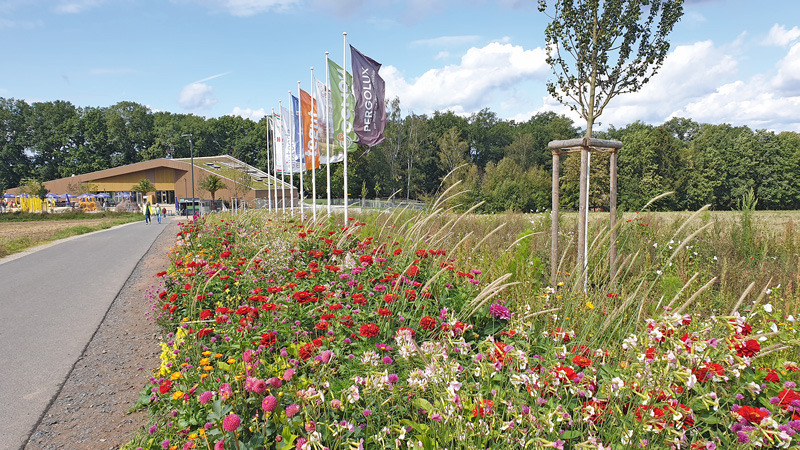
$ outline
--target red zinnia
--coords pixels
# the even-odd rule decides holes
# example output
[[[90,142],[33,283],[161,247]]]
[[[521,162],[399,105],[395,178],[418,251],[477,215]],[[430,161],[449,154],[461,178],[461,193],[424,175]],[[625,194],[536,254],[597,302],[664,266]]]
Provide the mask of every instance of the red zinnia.
[[[391,316],[391,312],[389,309],[385,308],[381,308],[379,309],[378,309],[377,313],[379,316],[386,317]]]
[[[371,323],[360,326],[359,331],[360,335],[368,338],[377,336],[380,330],[378,326],[374,323]]]
[[[373,259],[371,255],[362,255],[359,259],[361,263],[366,263],[364,264],[370,265],[373,263]]]
[[[591,366],[593,362],[590,358],[584,356],[578,355],[577,355],[572,358],[572,363],[582,368],[585,368]]]
[[[433,317],[429,316],[424,316],[420,321],[420,327],[424,330],[428,331],[432,330],[436,328],[436,321]]]
[[[783,408],[788,408],[793,401],[800,401],[800,392],[795,391],[788,389],[783,389],[777,396],[779,400],[779,405]]]
[[[769,412],[761,410],[751,406],[742,406],[735,412],[740,416],[745,419],[752,424],[759,424],[763,419],[769,415]]]
[[[166,380],[160,384],[159,388],[159,392],[162,394],[166,394],[170,390],[172,385],[172,381],[170,380]]]
[[[419,273],[419,268],[415,265],[411,265],[406,271],[406,276],[412,278],[418,275]]]
[[[749,339],[743,343],[739,343],[735,345],[735,347],[738,356],[743,357],[752,357],[756,355],[761,349],[759,342],[753,339]]]

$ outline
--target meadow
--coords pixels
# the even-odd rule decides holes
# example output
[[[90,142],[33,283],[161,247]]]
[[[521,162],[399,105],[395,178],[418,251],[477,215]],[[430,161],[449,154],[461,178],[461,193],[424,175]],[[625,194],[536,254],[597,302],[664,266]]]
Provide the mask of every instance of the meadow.
[[[549,283],[549,214],[457,215],[438,203],[425,213],[400,210],[364,213],[343,227],[341,215],[317,222],[257,211],[230,215],[216,214],[183,225],[168,268],[158,273],[161,287],[151,295],[153,317],[164,329],[160,367],[154,368],[135,408],[148,408],[151,420],[124,448],[178,449],[545,448],[598,449],[649,448],[785,448],[800,445],[800,367],[798,363],[798,244],[793,215],[777,217],[745,208],[737,212],[636,213],[623,215],[617,230],[619,270],[613,279],[608,277],[608,217],[592,215],[589,281],[585,291],[574,268],[574,215],[563,215],[558,281]]]

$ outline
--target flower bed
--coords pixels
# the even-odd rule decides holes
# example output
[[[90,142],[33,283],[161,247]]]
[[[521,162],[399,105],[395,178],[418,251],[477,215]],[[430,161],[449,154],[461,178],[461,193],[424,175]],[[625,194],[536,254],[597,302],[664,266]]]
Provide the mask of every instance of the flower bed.
[[[376,239],[360,235],[364,222],[343,229],[290,221],[252,218],[235,222],[184,224],[169,268],[160,274],[165,284],[153,306],[160,322],[171,331],[162,345],[161,361],[138,403],[151,411],[152,423],[125,448],[208,449],[513,448],[782,448],[800,445],[800,369],[783,348],[797,343],[795,319],[771,308],[768,294],[761,303],[728,315],[705,316],[683,313],[682,308],[660,307],[662,313],[621,334],[612,325],[593,330],[563,327],[557,311],[533,312],[523,299],[504,298],[505,279],[487,280],[479,268],[465,267],[445,249],[408,235]],[[592,305],[585,313],[600,313],[584,295],[544,288],[529,295],[550,303]],[[611,302],[625,302],[617,293],[604,293]]]

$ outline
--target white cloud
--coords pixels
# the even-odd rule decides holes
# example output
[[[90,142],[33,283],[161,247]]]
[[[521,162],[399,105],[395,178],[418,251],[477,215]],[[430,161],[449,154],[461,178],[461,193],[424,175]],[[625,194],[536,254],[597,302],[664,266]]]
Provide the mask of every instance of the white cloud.
[[[42,28],[44,24],[41,20],[31,21],[16,21],[3,18],[0,18],[0,30],[7,29],[12,29],[29,30],[38,28]]]
[[[106,0],[74,0],[70,1],[60,1],[53,9],[53,11],[60,14],[77,14],[100,5]]]
[[[409,44],[413,46],[427,46],[439,48],[440,47],[445,47],[468,44],[477,41],[481,37],[477,35],[464,35],[462,36],[443,36],[435,38],[418,40],[413,41]]]
[[[775,24],[770,30],[767,38],[763,41],[763,45],[786,46],[800,38],[800,29],[796,26],[789,30],[788,30],[782,25]]]
[[[434,58],[435,60],[444,59],[446,59],[450,57],[450,53],[446,51],[440,51]]]
[[[238,116],[256,121],[259,121],[267,115],[265,109],[261,108],[256,110],[249,108],[241,108],[237,106],[233,108],[233,111],[228,115],[233,116]]]
[[[267,12],[282,12],[287,11],[293,6],[300,3],[300,0],[184,0],[186,1],[198,3],[213,10],[222,11],[234,16],[243,17],[247,17]]]
[[[183,88],[179,94],[178,103],[183,108],[188,110],[203,109],[208,109],[218,102],[214,96],[212,87],[202,83],[191,83]]]
[[[736,125],[745,125],[757,129],[761,128],[779,131],[800,131],[800,123],[797,118],[800,117],[800,43],[796,43],[789,51],[786,57],[777,63],[778,73],[772,78],[764,74],[757,75],[748,80],[737,80],[722,85],[713,91],[677,110],[672,116],[691,117],[694,121],[713,123],[730,123]]]
[[[416,79],[409,81],[393,66],[386,66],[381,69],[381,76],[385,79],[388,99],[399,95],[407,109],[422,113],[429,113],[438,110],[452,110],[457,113],[466,113],[478,110],[486,106],[491,100],[512,88],[517,83],[535,78],[544,78],[550,67],[545,63],[546,54],[542,48],[526,50],[521,47],[508,44],[492,43],[480,48],[470,48],[462,58],[460,65],[448,65],[442,68],[429,70]]]

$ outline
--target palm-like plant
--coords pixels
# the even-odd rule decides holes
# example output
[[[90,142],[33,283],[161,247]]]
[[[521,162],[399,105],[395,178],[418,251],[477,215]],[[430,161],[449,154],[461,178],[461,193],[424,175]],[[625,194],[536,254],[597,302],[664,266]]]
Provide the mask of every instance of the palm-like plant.
[[[213,209],[213,202],[215,198],[215,193],[220,190],[227,188],[227,185],[223,182],[221,178],[213,174],[206,178],[201,181],[199,186],[201,189],[209,192],[211,196],[212,204]]]

